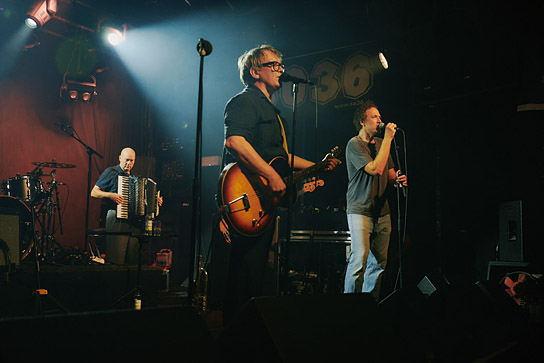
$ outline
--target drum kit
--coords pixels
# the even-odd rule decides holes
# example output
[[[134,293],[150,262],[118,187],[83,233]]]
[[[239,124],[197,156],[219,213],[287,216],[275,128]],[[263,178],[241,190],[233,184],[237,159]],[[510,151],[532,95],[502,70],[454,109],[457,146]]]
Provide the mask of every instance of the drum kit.
[[[25,175],[17,175],[2,181],[1,186],[4,195],[0,195],[0,210],[12,211],[19,216],[20,246],[19,257],[20,262],[26,259],[36,243],[36,256],[45,261],[52,261],[55,256],[56,247],[60,247],[54,237],[56,231],[59,227],[62,234],[62,225],[58,193],[58,185],[65,185],[56,181],[56,169],[63,168],[75,168],[73,164],[60,163],[54,159],[50,162],[31,162],[36,168]],[[42,178],[44,168],[52,169],[49,174],[50,181],[43,183]]]

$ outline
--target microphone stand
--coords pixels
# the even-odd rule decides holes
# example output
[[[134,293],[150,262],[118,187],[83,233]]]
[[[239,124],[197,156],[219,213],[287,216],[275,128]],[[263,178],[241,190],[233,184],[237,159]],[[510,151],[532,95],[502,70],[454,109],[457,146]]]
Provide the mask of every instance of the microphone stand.
[[[288,279],[289,273],[288,264],[289,248],[291,237],[293,200],[293,190],[294,186],[292,185],[294,176],[294,161],[295,153],[296,125],[297,105],[298,83],[297,81],[293,80],[292,90],[293,98],[293,112],[292,141],[291,150],[290,173],[288,180],[288,193],[287,230],[287,236],[285,245],[283,251],[284,251],[282,275],[283,275],[283,290],[287,292],[288,286]],[[296,194],[296,187],[295,192]]]
[[[194,164],[195,168],[193,182],[192,224],[191,237],[189,269],[188,286],[188,301],[192,303],[195,296],[195,268],[197,255],[200,251],[196,246],[200,246],[201,238],[200,208],[201,200],[201,185],[202,131],[203,77],[204,57],[212,53],[212,44],[200,37],[197,47],[197,50],[200,56],[199,86],[198,93],[197,118],[195,155]]]
[[[402,189],[403,195],[405,199],[407,196],[407,189],[399,182],[395,181],[397,198],[397,231],[398,235],[397,237],[398,241],[399,255],[399,289],[403,289],[403,278],[402,255],[402,248],[403,242],[401,236],[401,224],[400,201],[400,189]],[[399,163],[399,171],[400,169],[400,162],[398,148],[395,141],[394,148],[397,162]]]
[[[91,186],[91,174],[92,156],[96,155],[102,159],[103,159],[103,156],[89,146],[84,143],[79,137],[73,134],[78,134],[67,130],[70,128],[65,127],[61,127],[62,131],[63,131],[84,146],[87,152],[88,156],[88,162],[87,185],[86,204],[85,227],[84,247],[84,251],[87,251],[88,239],[89,209]]]

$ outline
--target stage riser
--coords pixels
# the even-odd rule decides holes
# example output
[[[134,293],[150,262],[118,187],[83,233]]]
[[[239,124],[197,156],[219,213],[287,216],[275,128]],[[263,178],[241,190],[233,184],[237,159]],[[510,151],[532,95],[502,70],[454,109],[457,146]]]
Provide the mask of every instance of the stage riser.
[[[128,296],[124,299],[119,300],[136,286],[137,278],[137,266],[99,266],[91,265],[89,266],[42,266],[40,273],[40,287],[47,290],[50,297],[42,296],[43,308],[44,313],[62,312],[62,308],[52,301],[56,300],[70,312],[86,312],[131,307],[133,303],[132,296]],[[18,271],[10,276],[10,282],[0,284],[0,317],[34,315],[35,305],[36,297],[31,293],[38,288],[35,268],[31,264],[24,266]],[[142,303],[144,307],[152,307],[157,306],[157,292],[165,289],[165,279],[162,270],[148,267],[143,267],[141,272],[140,279],[140,288],[142,295]]]
[[[32,362],[36,361],[79,362],[139,362],[171,359],[190,362],[207,361],[213,339],[204,321],[195,308],[189,307],[148,308],[141,311],[115,310],[101,312],[83,313],[46,316],[42,318],[24,318],[0,320],[0,328],[5,333],[0,344],[0,362]]]

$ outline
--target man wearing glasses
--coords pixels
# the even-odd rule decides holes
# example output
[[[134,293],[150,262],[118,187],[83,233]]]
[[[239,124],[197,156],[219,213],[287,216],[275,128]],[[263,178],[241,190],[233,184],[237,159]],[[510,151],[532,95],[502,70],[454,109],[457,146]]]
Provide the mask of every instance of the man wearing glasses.
[[[268,45],[264,45],[247,51],[238,60],[241,81],[246,86],[244,90],[229,100],[225,109],[225,146],[229,153],[227,157],[234,158],[245,173],[260,175],[266,180],[271,191],[282,197],[286,192],[286,186],[281,176],[268,162],[279,156],[290,161],[285,134],[285,121],[280,117],[280,112],[271,102],[272,95],[281,87],[280,78],[284,71],[281,52]],[[262,295],[265,275],[269,251],[273,236],[274,228],[268,228],[263,234],[257,237],[237,236],[231,232],[231,249],[228,280],[223,310],[223,319],[225,326],[251,297]],[[310,161],[294,156],[294,169],[303,169],[315,164]],[[328,169],[333,170],[339,163],[339,159],[329,158]]]

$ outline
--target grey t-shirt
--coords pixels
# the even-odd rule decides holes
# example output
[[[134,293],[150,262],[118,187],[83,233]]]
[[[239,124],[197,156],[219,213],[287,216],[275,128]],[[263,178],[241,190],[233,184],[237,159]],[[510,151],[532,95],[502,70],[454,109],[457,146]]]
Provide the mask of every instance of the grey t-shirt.
[[[381,176],[367,174],[364,169],[367,164],[374,159],[382,144],[383,139],[379,138],[374,138],[376,144],[370,144],[355,136],[348,141],[345,154],[348,177],[348,185],[346,197],[347,201],[347,214],[360,214],[375,217],[383,216],[391,212],[390,211],[385,192],[388,185],[388,170],[395,167],[390,155],[385,169]]]

